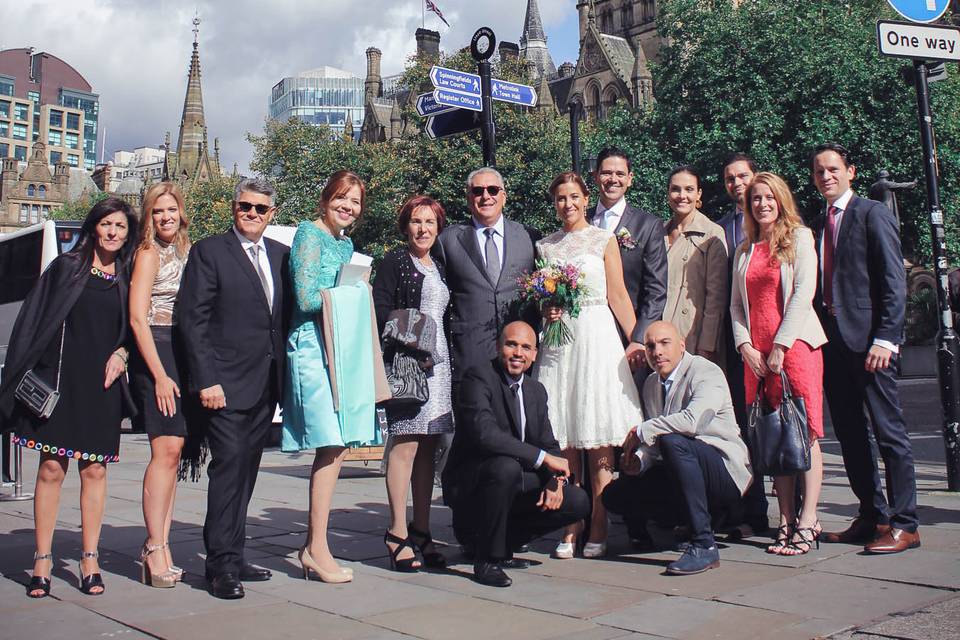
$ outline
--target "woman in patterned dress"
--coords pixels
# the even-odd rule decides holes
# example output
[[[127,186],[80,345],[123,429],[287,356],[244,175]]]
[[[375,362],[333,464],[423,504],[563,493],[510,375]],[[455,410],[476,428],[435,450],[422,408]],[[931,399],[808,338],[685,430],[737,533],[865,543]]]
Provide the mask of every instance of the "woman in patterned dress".
[[[349,446],[363,445],[376,440],[373,381],[369,380],[369,388],[348,387],[341,389],[339,413],[334,407],[329,365],[317,316],[322,312],[322,290],[333,288],[342,265],[350,261],[354,244],[343,232],[361,217],[365,199],[365,185],[357,175],[348,171],[339,171],[329,178],[321,193],[318,219],[299,224],[291,249],[290,268],[296,304],[287,341],[287,368],[283,407],[282,451],[290,452],[315,449],[309,489],[309,520],[307,541],[298,556],[306,578],[311,570],[327,583],[350,582],[353,578],[352,570],[340,567],[330,551],[327,538],[330,507],[341,466]],[[356,406],[356,397],[362,405],[369,398],[369,424],[360,424],[345,419],[344,406]],[[351,354],[337,353],[337,359],[350,361]]]
[[[173,587],[184,572],[173,564],[169,543],[179,463],[187,431],[187,419],[181,397],[185,364],[179,342],[173,331],[176,320],[174,308],[190,246],[183,194],[179,187],[172,182],[160,182],[150,187],[144,195],[141,234],[139,246],[135,255],[130,294],[130,322],[137,347],[130,364],[131,384],[138,410],[136,425],[146,431],[150,441],[151,457],[144,474],[142,499],[147,536],[141,551],[142,581],[154,587]]]
[[[381,334],[392,310],[414,308],[433,320],[437,328],[433,367],[428,376],[429,398],[423,405],[400,407],[389,405],[387,410],[390,441],[386,478],[387,491],[392,523],[385,533],[385,542],[391,555],[391,567],[400,571],[415,571],[421,564],[415,559],[414,547],[420,548],[424,564],[431,567],[445,566],[445,558],[434,547],[430,530],[430,510],[433,490],[435,454],[439,437],[453,432],[451,365],[447,339],[449,299],[442,263],[437,260],[436,241],[445,224],[445,212],[440,204],[428,196],[414,196],[400,208],[398,226],[407,239],[407,245],[387,254],[379,266],[373,292],[379,329]],[[412,480],[413,520],[408,527],[406,519],[407,492]]]
[[[642,421],[641,405],[618,328],[627,336],[632,334],[636,318],[624,282],[619,247],[612,233],[589,224],[585,217],[589,193],[581,178],[573,172],[564,172],[555,179],[550,189],[557,215],[564,228],[537,242],[537,256],[549,263],[574,264],[583,271],[587,295],[578,318],[565,318],[574,335],[573,341],[560,347],[540,346],[537,378],[547,389],[549,417],[556,437],[575,477],[581,478],[580,457],[585,450],[591,482],[593,506],[588,539],[583,549],[583,557],[600,557],[606,554],[607,514],[599,496],[612,479],[614,447],[622,443],[629,430]],[[572,558],[580,524],[567,528],[553,555],[559,558]],[[546,320],[554,320],[561,315],[555,308],[546,312]]]

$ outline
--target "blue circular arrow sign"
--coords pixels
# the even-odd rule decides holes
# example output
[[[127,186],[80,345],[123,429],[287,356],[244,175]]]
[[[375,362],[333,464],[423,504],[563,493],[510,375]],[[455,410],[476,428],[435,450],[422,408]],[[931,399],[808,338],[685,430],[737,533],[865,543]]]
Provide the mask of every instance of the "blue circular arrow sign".
[[[913,22],[924,23],[932,22],[940,18],[948,7],[950,0],[888,0],[888,3],[903,17]]]

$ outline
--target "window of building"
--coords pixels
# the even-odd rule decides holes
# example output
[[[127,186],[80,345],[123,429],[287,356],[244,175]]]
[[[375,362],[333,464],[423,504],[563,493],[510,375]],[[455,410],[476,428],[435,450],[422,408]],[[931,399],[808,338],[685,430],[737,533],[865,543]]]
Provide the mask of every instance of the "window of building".
[[[64,137],[65,147],[72,149],[79,149],[79,139],[78,134],[74,134],[67,132]]]
[[[14,157],[19,161],[26,161],[27,153],[27,146],[16,145],[14,151]]]
[[[8,157],[9,153],[9,144],[5,143],[0,143],[0,158],[4,158]]]
[[[42,215],[44,219],[48,219],[50,214],[50,207],[47,205],[43,205],[41,209]]]
[[[6,100],[0,100],[0,116],[6,117],[10,117],[10,112],[11,102]]]
[[[37,205],[30,205],[30,220],[31,224],[34,224],[40,222],[40,207]]]
[[[58,151],[50,151],[50,163],[55,164],[60,162],[62,158],[62,153]]]
[[[46,199],[46,192],[47,190],[45,185],[40,185],[38,189],[38,197],[42,199]]]
[[[29,111],[28,105],[21,103],[14,103],[14,119],[22,121],[29,121],[30,116]]]
[[[80,118],[79,114],[73,113],[67,113],[67,119],[66,117],[67,126],[66,124],[67,129],[78,130],[80,129]]]
[[[27,140],[27,127],[24,125],[15,123],[13,126],[12,138],[16,140]]]
[[[29,91],[27,94],[28,99],[33,102],[38,104],[40,100],[40,96],[39,92],[33,91]]]
[[[27,196],[30,197],[36,197],[36,185],[32,184],[29,184],[27,190]]]
[[[62,146],[62,135],[60,131],[49,130],[48,133],[48,144],[55,146]]]
[[[9,137],[9,123],[5,121],[0,121],[0,137]]]
[[[27,224],[29,221],[29,205],[25,204],[21,204],[20,209],[19,222],[22,224]]]
[[[58,110],[51,110],[49,113],[49,125],[52,127],[58,127],[58,128],[63,126],[63,112]]]
[[[67,154],[67,163],[74,167],[79,167],[79,156],[74,154]]]
[[[0,95],[14,96],[14,82],[12,78],[8,78],[0,78]]]

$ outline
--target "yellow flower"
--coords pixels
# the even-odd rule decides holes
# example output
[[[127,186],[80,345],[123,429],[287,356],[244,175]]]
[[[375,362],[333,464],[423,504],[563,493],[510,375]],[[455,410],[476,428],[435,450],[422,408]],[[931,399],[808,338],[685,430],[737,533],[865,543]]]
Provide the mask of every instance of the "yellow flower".
[[[548,293],[554,293],[556,289],[556,282],[553,278],[549,278],[544,281],[544,286]]]

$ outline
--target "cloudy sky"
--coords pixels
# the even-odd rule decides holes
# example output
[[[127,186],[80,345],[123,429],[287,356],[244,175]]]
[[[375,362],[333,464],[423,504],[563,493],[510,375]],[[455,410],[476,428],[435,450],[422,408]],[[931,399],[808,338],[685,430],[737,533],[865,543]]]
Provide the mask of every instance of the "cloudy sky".
[[[200,51],[205,110],[210,137],[220,137],[223,167],[230,169],[235,161],[243,173],[252,155],[245,133],[262,131],[271,87],[283,77],[325,64],[365,75],[365,49],[373,45],[383,50],[383,74],[397,73],[416,46],[412,35],[421,22],[421,0],[16,0],[2,0],[0,10],[0,49],[31,47],[57,55],[75,67],[100,95],[101,122],[106,132],[105,150],[108,159],[115,150],[159,145],[168,129],[175,143],[182,109],[193,36],[191,23],[195,10],[200,15]],[[448,28],[428,12],[425,26],[441,31],[441,49],[450,50],[466,45],[476,27],[491,26],[500,40],[519,41],[527,0],[434,0],[452,26]],[[578,34],[576,0],[538,0],[555,63],[576,59]]]

